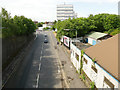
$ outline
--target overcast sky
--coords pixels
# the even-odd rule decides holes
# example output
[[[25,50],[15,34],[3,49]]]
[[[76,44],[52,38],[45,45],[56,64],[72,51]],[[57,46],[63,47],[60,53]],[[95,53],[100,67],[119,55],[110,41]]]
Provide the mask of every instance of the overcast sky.
[[[14,15],[18,15],[19,16],[23,15],[28,18],[31,18],[32,20],[36,20],[40,22],[48,21],[52,21],[56,20],[56,5],[59,4],[64,4],[64,2],[67,4],[73,4],[74,8],[74,11],[77,13],[78,17],[87,17],[91,14],[95,15],[96,14],[103,13],[118,14],[118,1],[120,0],[0,0],[0,7],[2,7],[6,9],[9,13],[11,13],[12,18]]]

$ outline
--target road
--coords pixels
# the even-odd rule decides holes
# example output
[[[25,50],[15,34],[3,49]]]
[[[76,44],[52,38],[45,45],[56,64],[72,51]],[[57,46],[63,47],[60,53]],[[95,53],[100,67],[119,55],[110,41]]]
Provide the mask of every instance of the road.
[[[58,57],[56,49],[53,47],[57,44],[56,43],[54,39],[53,40],[54,36],[52,32],[53,31],[42,31],[44,32],[37,31],[37,37],[34,41],[31,47],[31,48],[25,57],[19,65],[17,69],[12,75],[7,82],[4,87],[7,88],[62,88],[61,73],[60,67],[58,61],[59,58]],[[44,43],[44,39],[46,38],[48,39],[48,43]],[[44,34],[47,34],[47,37],[44,36]]]

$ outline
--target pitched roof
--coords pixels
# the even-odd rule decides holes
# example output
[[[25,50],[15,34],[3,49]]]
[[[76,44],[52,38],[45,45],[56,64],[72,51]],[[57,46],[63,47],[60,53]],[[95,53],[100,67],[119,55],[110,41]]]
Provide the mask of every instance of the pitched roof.
[[[87,37],[90,37],[96,39],[103,37],[103,36],[107,35],[107,34],[99,32],[93,32],[87,35]]]
[[[118,62],[120,67],[120,57],[118,60],[118,51],[120,51],[120,34],[118,34],[100,43],[90,47],[86,49],[85,48],[85,52],[89,57],[93,59],[95,58],[95,60],[97,63],[98,64],[102,67],[107,71],[118,80],[120,81],[120,70],[118,73]],[[119,41],[119,46],[118,44]]]

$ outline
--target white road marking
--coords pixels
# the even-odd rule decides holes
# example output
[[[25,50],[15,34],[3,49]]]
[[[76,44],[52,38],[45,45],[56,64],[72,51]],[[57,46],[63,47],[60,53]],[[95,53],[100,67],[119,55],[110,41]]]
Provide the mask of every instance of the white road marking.
[[[58,70],[58,75],[60,72],[60,70]]]
[[[43,43],[42,45],[42,51],[43,49]]]
[[[36,31],[36,36],[34,40],[36,40],[37,36],[37,32]]]
[[[36,88],[38,88],[39,76],[39,75],[38,73],[37,79]]]
[[[40,57],[40,62],[42,58],[43,57]]]
[[[42,56],[42,52],[41,50],[41,54]]]
[[[41,67],[41,62],[39,65],[39,72]]]
[[[36,37],[33,39],[36,40]]]
[[[58,69],[57,73],[59,74],[60,72],[60,68],[58,64]]]

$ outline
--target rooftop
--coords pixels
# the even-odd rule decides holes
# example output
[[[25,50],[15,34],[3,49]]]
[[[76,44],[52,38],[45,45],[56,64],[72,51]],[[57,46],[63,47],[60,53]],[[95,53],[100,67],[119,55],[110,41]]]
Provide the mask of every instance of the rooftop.
[[[89,34],[88,33],[87,37],[92,37],[90,38],[98,39],[106,35],[107,35],[107,34],[99,32],[93,32]]]
[[[72,42],[76,47],[80,49],[80,50],[85,49],[92,46],[93,45],[88,44],[88,43],[76,42]]]
[[[120,59],[118,59],[118,51],[120,51],[120,34],[118,34],[106,40],[102,41],[102,42],[88,48],[84,50],[87,55],[92,59],[96,58],[95,59],[95,60],[97,63],[98,64],[113,76],[118,80],[120,81],[120,76],[119,78],[120,74],[120,70],[118,73],[118,66],[120,66],[120,65],[117,64],[120,64]]]

